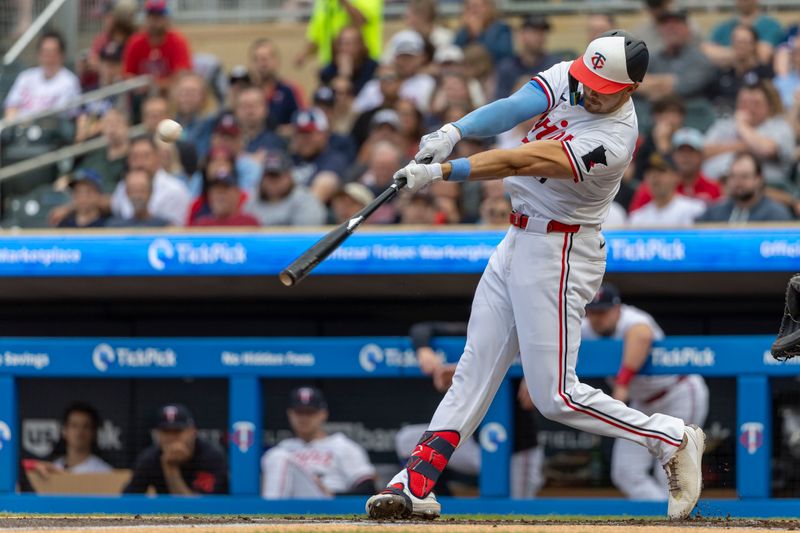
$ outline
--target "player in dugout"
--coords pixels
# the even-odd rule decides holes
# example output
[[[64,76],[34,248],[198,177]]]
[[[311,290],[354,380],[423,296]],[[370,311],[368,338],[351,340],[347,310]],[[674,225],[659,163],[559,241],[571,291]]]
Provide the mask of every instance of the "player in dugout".
[[[327,402],[319,389],[305,386],[292,390],[287,413],[290,425],[296,437],[284,440],[266,452],[262,458],[262,497],[269,499],[324,499],[339,495],[361,495],[372,494],[375,489],[375,470],[363,448],[341,433],[328,434],[323,427],[329,416]]]

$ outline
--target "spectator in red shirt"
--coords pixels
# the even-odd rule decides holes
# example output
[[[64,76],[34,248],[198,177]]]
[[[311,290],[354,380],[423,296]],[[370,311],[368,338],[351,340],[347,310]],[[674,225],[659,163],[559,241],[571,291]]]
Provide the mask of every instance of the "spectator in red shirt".
[[[153,76],[158,87],[165,92],[170,86],[178,72],[192,69],[191,55],[188,43],[184,36],[177,31],[170,28],[167,4],[166,0],[147,0],[144,6],[146,13],[146,17],[143,31],[138,32],[131,36],[126,44],[123,59],[123,70],[126,76],[135,76],[145,74],[149,74]]]
[[[201,217],[193,224],[197,226],[260,226],[259,222],[254,216],[241,212],[241,199],[242,193],[239,188],[235,172],[220,172],[207,177],[207,195],[208,203],[211,213]]]
[[[722,194],[720,185],[703,175],[701,168],[703,161],[703,148],[704,140],[703,135],[700,131],[693,128],[684,127],[676,131],[672,137],[672,158],[675,168],[681,179],[676,192],[685,196],[702,200],[708,204],[720,198]],[[634,211],[652,200],[652,195],[646,182],[643,182],[634,195],[630,205],[630,211]]]

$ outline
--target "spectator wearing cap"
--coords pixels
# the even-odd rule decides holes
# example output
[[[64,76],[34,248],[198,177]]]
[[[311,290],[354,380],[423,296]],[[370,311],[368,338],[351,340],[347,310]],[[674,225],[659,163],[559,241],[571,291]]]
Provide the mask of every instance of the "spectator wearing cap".
[[[655,153],[650,157],[645,173],[645,182],[653,199],[629,215],[629,223],[630,227],[684,227],[693,225],[695,219],[702,215],[706,208],[705,203],[700,200],[686,197],[678,193],[677,189],[680,183],[680,177],[671,160]]]
[[[107,217],[102,210],[102,179],[93,169],[79,169],[70,177],[69,184],[71,192],[71,206],[72,212],[59,222],[58,228],[95,228],[105,226]]]
[[[299,110],[305,107],[301,90],[293,83],[280,77],[281,56],[277,45],[269,39],[261,38],[252,43],[249,50],[250,70],[250,78],[252,83],[262,89],[264,97],[268,106],[269,128],[288,132],[292,117]],[[235,105],[235,100],[230,103]]]
[[[239,227],[260,225],[259,221],[253,216],[242,211],[242,201],[243,191],[239,188],[236,173],[232,171],[220,171],[210,174],[206,178],[206,194],[207,202],[210,213],[199,217],[191,224],[194,226],[228,226]]]
[[[404,21],[407,29],[417,32],[432,47],[434,54],[443,48],[452,45],[454,37],[454,32],[448,28],[438,23],[437,4],[435,0],[411,0],[407,3]],[[389,41],[384,50],[382,59],[384,63],[392,61],[395,55],[395,40],[397,33]]]
[[[703,43],[703,50],[714,63],[722,68],[733,66],[735,55],[732,48],[734,28],[739,25],[744,25],[752,27],[758,36],[758,54],[762,62],[766,63],[771,60],[774,48],[783,41],[784,33],[779,21],[760,12],[759,0],[736,0],[737,15],[719,24],[713,29],[707,42]]]
[[[27,69],[18,74],[6,97],[4,104],[4,118],[8,120],[62,106],[78,97],[81,92],[79,80],[73,73],[64,67],[65,41],[59,33],[48,31],[41,36],[37,44],[37,60],[38,66]]]
[[[251,155],[257,160],[261,160],[266,150],[282,150],[286,148],[284,141],[277,135],[268,129],[268,107],[264,99],[262,90],[257,87],[249,87],[241,91],[234,107],[234,115],[242,136],[244,145],[244,152]]]
[[[370,107],[364,111],[356,109],[355,101],[351,107],[357,115],[352,128],[351,135],[359,149],[368,137],[370,132],[372,118],[379,110],[393,108],[400,98],[400,90],[402,86],[402,81],[398,75],[396,66],[392,64],[382,64],[377,71],[377,78],[368,83],[368,87],[375,85],[380,94],[375,100],[379,104],[367,103],[362,104]]]
[[[366,165],[372,153],[374,146],[379,143],[387,142],[395,146],[404,154],[410,153],[413,147],[410,147],[408,141],[401,132],[401,122],[398,113],[393,109],[383,109],[374,114],[371,123],[370,134],[360,149],[357,160],[357,165]],[[418,139],[414,144],[418,147]]]
[[[425,44],[421,36],[413,30],[404,30],[395,35],[395,54],[393,60],[396,74],[401,82],[398,94],[400,98],[412,100],[422,112],[427,112],[436,83],[432,77],[423,71],[425,59]],[[380,79],[368,82],[356,98],[353,105],[355,110],[360,113],[380,107],[384,104],[383,92],[381,88]]]
[[[232,112],[234,105],[241,91],[245,88],[253,85],[252,79],[249,73],[247,66],[243,65],[235,65],[230,71],[228,77],[228,86],[226,96],[226,100],[222,112]]]
[[[313,99],[314,106],[323,112],[331,129],[330,144],[333,149],[345,155],[348,161],[355,160],[357,153],[356,145],[350,133],[355,117],[351,107],[352,99],[348,96],[343,96],[341,92],[327,86],[321,86],[314,92]]]
[[[688,14],[684,11],[670,11],[659,14],[658,29],[664,42],[664,47],[655,53],[651,52],[648,72],[637,92],[652,101],[674,94],[684,99],[697,98],[705,98],[716,76],[716,68],[703,53],[697,45],[693,44],[691,30],[688,19]]]
[[[214,105],[206,80],[200,75],[194,72],[185,71],[179,73],[171,92],[172,106],[175,111],[173,118],[183,127],[183,140],[195,145],[208,142],[213,124],[213,120],[210,116],[210,112]]]
[[[740,151],[748,151],[757,156],[763,167],[763,176],[767,185],[777,194],[782,193],[787,203],[794,188],[788,177],[794,162],[795,139],[793,130],[782,114],[783,110],[779,95],[769,80],[762,80],[753,85],[743,86],[737,95],[736,110],[732,117],[723,117],[714,122],[706,134],[704,151],[706,158],[703,167],[703,172],[712,179],[720,179],[726,174],[736,153]]]
[[[337,78],[342,78],[350,83],[352,94],[357,95],[366,84],[374,77],[378,64],[374,59],[370,58],[360,32],[357,28],[351,26],[343,28],[335,40],[333,47],[333,60],[319,71],[319,77],[322,84],[329,85]]]
[[[228,493],[228,469],[224,454],[215,446],[198,438],[195,421],[188,408],[180,404],[167,404],[160,408],[158,412],[155,433],[155,443],[141,452],[134,463],[132,478],[122,492],[128,494],[144,494],[151,487],[158,494],[185,495],[222,494]]]
[[[132,35],[126,43],[123,58],[123,70],[125,75],[131,77],[146,74],[153,76],[156,86],[165,94],[172,85],[178,72],[192,69],[191,52],[186,38],[178,31],[170,27],[169,12],[166,0],[146,0],[144,4],[145,18],[143,30]]]
[[[113,217],[106,222],[106,227],[113,228],[147,228],[168,226],[169,222],[161,218],[153,216],[149,210],[149,205],[152,194],[153,181],[148,172],[141,168],[128,170],[124,179],[125,188],[127,197],[133,207],[133,216],[129,218]]]
[[[722,193],[721,188],[717,182],[709,180],[702,172],[704,138],[702,133],[698,130],[693,128],[681,128],[675,132],[672,138],[672,150],[671,157],[680,179],[676,192],[688,198],[693,198],[701,200],[708,204],[718,199]],[[652,200],[652,195],[646,182],[642,183],[636,191],[630,205],[630,210],[634,211]]]
[[[718,115],[728,115],[732,114],[739,89],[745,85],[752,85],[763,79],[772,79],[774,75],[771,63],[760,59],[757,49],[757,34],[751,26],[739,25],[733,29],[731,45],[734,61],[730,66],[721,68],[712,88],[712,99]]]
[[[308,225],[312,226],[325,224],[327,220],[327,211],[324,205],[304,186],[294,183],[291,171],[292,163],[284,152],[273,151],[265,153],[262,178],[257,191],[250,195],[244,207],[244,211],[257,219],[262,226],[299,226]]]
[[[504,98],[510,95],[520,77],[525,77],[529,79],[532,73],[543,72],[561,60],[557,55],[547,52],[547,38],[551,28],[549,21],[543,15],[529,15],[523,21],[521,28],[518,33],[520,45],[516,54],[502,59],[497,65],[497,86],[494,99]]]
[[[246,152],[244,135],[238,121],[233,113],[224,113],[217,120],[212,130],[211,145],[209,154],[218,148],[233,154],[235,158],[235,166],[241,188],[246,191],[255,190],[261,176],[261,164],[252,155]],[[193,194],[199,193],[199,185],[204,182],[196,176],[192,178],[191,189]]]
[[[647,18],[645,22],[634,29],[632,33],[645,41],[651,55],[652,55],[662,50],[665,44],[659,29],[659,19],[662,14],[674,11],[676,9],[674,0],[641,0],[644,5]],[[692,34],[692,44],[700,46],[703,39],[703,32],[694,22],[690,21],[690,30]],[[611,28],[617,27],[617,24],[612,24]]]
[[[211,214],[210,206],[208,200],[208,186],[213,176],[220,175],[235,174],[240,185],[242,180],[239,174],[236,154],[224,145],[218,145],[211,150],[197,174],[192,179],[192,190],[197,192],[190,208],[187,220],[187,225],[194,225],[199,218]],[[239,205],[243,206],[249,195],[243,190],[240,194]]]
[[[465,0],[462,18],[462,26],[457,32],[454,39],[454,43],[463,48],[472,43],[476,42],[484,45],[491,55],[494,61],[498,62],[505,58],[513,56],[513,41],[511,28],[505,23],[498,19],[497,10],[493,0]]]
[[[380,56],[383,39],[383,8],[384,0],[314,0],[313,7],[306,34],[307,43],[295,58],[295,66],[300,67],[312,54],[317,53],[317,61],[320,66],[329,64],[333,59],[333,44],[336,38],[345,27],[352,26],[358,28],[369,53],[370,57],[377,60]]]
[[[324,113],[316,108],[297,112],[294,121],[294,130],[291,138],[289,152],[293,162],[293,176],[296,183],[310,188],[321,202],[327,203],[339,185],[340,180],[349,165],[346,154],[339,153],[330,144],[330,131],[328,122]]]
[[[129,132],[127,116],[117,109],[113,107],[105,113],[100,121],[101,134],[106,142],[106,147],[89,153],[80,160],[77,166],[79,168],[90,168],[94,170],[100,175],[102,183],[102,190],[104,194],[111,194],[122,177],[126,167],[129,147]]]
[[[349,220],[365,207],[373,201],[375,197],[368,187],[360,183],[354,182],[346,184],[334,194],[331,200],[331,210],[334,223],[341,224]],[[370,219],[366,221],[368,223]]]
[[[375,469],[370,462],[366,451],[358,444],[341,433],[328,434],[324,429],[329,417],[328,406],[320,390],[314,387],[303,386],[293,390],[290,394],[287,415],[294,437],[282,441],[265,453],[261,459],[262,479],[262,497],[269,499],[324,499],[338,495],[373,494],[375,486]]]
[[[738,152],[734,156],[725,181],[726,197],[709,207],[703,216],[699,218],[697,222],[725,222],[733,224],[744,224],[750,222],[777,221],[788,221],[793,218],[787,206],[775,201],[765,195],[765,183],[760,160],[751,153],[747,152]]]
[[[184,183],[161,167],[158,152],[158,148],[154,139],[149,136],[141,136],[131,141],[128,156],[128,169],[144,169],[152,178],[152,193],[148,207],[153,216],[169,221],[171,225],[181,226],[185,222],[191,200],[189,190]],[[115,216],[128,219],[133,218],[134,214],[134,207],[127,195],[127,191],[124,182],[119,182],[111,198],[111,211]]]

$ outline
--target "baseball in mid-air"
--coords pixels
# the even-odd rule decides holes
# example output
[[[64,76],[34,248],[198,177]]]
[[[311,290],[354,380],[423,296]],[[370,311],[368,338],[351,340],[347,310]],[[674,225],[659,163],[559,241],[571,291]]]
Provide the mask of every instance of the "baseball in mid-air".
[[[183,130],[182,126],[174,120],[168,119],[160,121],[157,127],[157,136],[162,141],[170,143],[174,142],[181,137]]]

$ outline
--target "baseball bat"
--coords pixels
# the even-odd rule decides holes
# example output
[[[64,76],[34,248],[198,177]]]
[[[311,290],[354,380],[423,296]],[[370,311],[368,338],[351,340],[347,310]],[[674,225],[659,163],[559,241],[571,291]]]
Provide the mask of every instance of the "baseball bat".
[[[392,199],[406,183],[404,177],[397,180],[369,204],[362,209],[351,218],[324,236],[283,270],[279,276],[280,281],[287,287],[292,287],[304,279],[314,268],[334,251],[373,213],[384,204]]]

